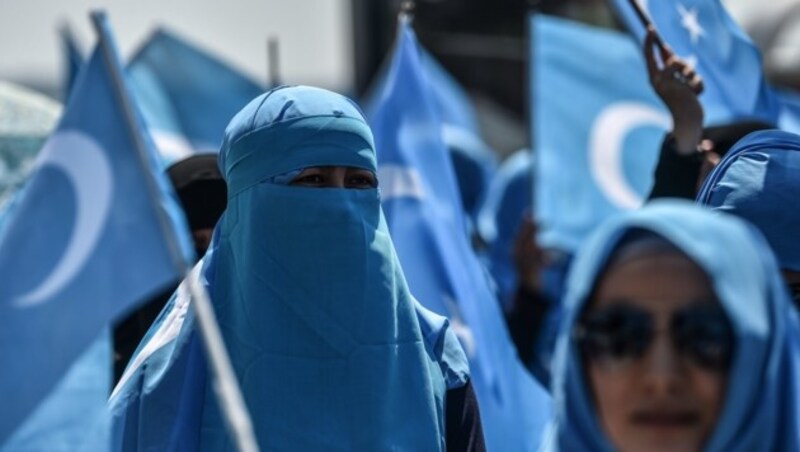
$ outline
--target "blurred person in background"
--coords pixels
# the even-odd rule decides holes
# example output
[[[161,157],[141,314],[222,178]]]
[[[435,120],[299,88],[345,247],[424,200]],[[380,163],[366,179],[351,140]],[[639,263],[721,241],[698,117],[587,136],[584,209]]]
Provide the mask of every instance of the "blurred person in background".
[[[764,235],[777,257],[783,275],[792,292],[796,304],[800,307],[800,251],[793,237],[800,228],[800,212],[790,207],[800,200],[800,136],[771,129],[769,124],[756,121],[746,121],[703,129],[703,109],[697,96],[702,92],[702,80],[687,63],[676,57],[672,51],[655,45],[655,34],[650,31],[645,43],[645,56],[652,85],[672,113],[674,128],[665,139],[656,171],[651,198],[672,197],[691,199],[697,198],[698,202],[741,217],[756,225]],[[656,52],[657,47],[663,65],[659,67]]]
[[[565,319],[560,328],[554,368],[555,428],[545,450],[580,451],[699,451],[797,450],[800,446],[800,366],[798,319],[778,274],[774,257],[757,230],[734,216],[720,215],[684,201],[658,201],[604,223],[579,252],[570,273],[565,304]]]
[[[797,239],[800,228],[800,136],[779,130],[753,132],[735,144],[706,179],[696,201],[717,210],[741,217],[753,224],[762,232],[777,258],[781,273],[791,292],[796,306],[800,309],[800,244]]]
[[[225,209],[227,200],[227,188],[218,167],[216,154],[202,154],[189,157],[173,164],[166,171],[177,194],[192,233],[197,259],[201,259],[209,245],[214,226]],[[175,290],[177,284],[141,306],[118,323],[114,329],[114,383],[119,380],[136,348]]]

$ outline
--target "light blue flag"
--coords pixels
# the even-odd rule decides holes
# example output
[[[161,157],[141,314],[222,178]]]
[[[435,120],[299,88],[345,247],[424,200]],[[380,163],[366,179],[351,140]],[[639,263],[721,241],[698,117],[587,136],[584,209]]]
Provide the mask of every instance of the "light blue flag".
[[[217,152],[223,137],[224,130],[232,116],[254,98],[263,92],[262,87],[216,58],[167,30],[161,29],[154,33],[132,59],[127,68],[131,81],[133,92],[139,102],[146,121],[166,165],[198,152]]]
[[[761,54],[747,35],[730,16],[720,0],[637,0],[649,16],[665,42],[682,58],[689,62],[703,79],[705,88],[700,98],[705,111],[705,123],[712,125],[740,120],[755,119],[776,125],[780,108],[763,75]],[[641,44],[644,40],[645,31],[628,0],[611,0],[611,4],[616,8],[625,24]]]
[[[488,278],[470,247],[463,227],[464,215],[458,195],[454,173],[441,136],[441,120],[430,90],[429,81],[421,65],[420,52],[415,35],[404,19],[399,28],[398,41],[385,85],[368,112],[377,145],[382,203],[392,237],[412,292],[427,308],[449,317],[467,352],[471,366],[472,380],[478,398],[488,450],[507,451],[535,450],[550,412],[550,398],[524,369],[509,338],[499,304],[489,287]]]
[[[60,32],[60,38],[62,51],[63,65],[62,99],[65,103],[68,99],[84,61],[82,53],[70,28],[64,26]]]
[[[536,159],[534,198],[535,215],[540,225],[540,246],[574,252],[591,229],[606,217],[620,211],[639,207],[652,186],[652,175],[665,131],[671,130],[671,119],[665,108],[650,87],[642,54],[635,44],[623,34],[541,15],[531,16],[532,37],[532,116]]]
[[[51,452],[106,452],[111,444],[111,420],[106,405],[113,377],[112,361],[113,347],[110,330],[106,329],[100,335],[73,363],[55,387],[8,440],[0,448],[0,452],[44,451]]]
[[[461,200],[468,216],[468,229],[473,229],[472,222],[476,221],[477,211],[486,193],[492,176],[497,168],[497,155],[483,141],[475,108],[467,92],[451,74],[428,52],[423,48],[419,48],[421,65],[428,79],[432,99],[440,113],[442,128],[441,133],[445,144],[448,148],[453,162]],[[380,94],[385,88],[387,74],[385,70],[379,76],[371,93],[373,97]],[[370,98],[363,103],[369,105],[374,103],[374,99]]]
[[[420,48],[420,58],[431,88],[430,92],[440,112],[442,122],[448,126],[468,131],[475,135],[480,137],[480,130],[475,109],[466,91],[450,73],[428,52],[424,48]]]
[[[164,175],[158,172],[155,153],[143,127],[128,127],[121,94],[128,95],[125,88],[116,89],[110,71],[114,64],[122,70],[118,58],[108,59],[98,46],[82,70],[60,123],[40,154],[34,171],[0,236],[0,274],[4,275],[0,289],[0,361],[6,365],[0,376],[0,400],[4,401],[0,421],[0,444],[4,443],[51,391],[67,370],[112,319],[181,278],[193,252],[186,225]],[[146,155],[139,155],[134,142],[140,138],[150,149]],[[138,123],[134,105],[133,123]]]

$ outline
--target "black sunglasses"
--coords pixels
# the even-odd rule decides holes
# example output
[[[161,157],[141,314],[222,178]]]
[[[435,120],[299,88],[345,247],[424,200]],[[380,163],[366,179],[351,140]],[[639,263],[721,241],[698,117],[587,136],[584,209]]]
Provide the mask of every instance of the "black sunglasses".
[[[641,309],[625,304],[616,304],[603,309],[587,311],[580,319],[573,330],[573,337],[586,358],[598,361],[604,360],[621,362],[641,358],[654,340],[654,321],[652,315]],[[721,307],[716,304],[706,303],[690,306],[674,314],[670,321],[670,336],[678,352],[687,357],[695,364],[707,370],[723,372],[728,370],[733,354],[735,338],[731,324]]]
[[[790,284],[789,287],[791,297],[795,305],[799,310],[800,308],[800,284],[796,283],[794,284]]]

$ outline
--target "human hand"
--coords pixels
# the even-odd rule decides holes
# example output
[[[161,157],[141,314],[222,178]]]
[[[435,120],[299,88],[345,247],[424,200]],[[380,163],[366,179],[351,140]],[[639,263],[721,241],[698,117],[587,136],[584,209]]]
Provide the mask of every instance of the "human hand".
[[[657,44],[656,33],[653,28],[648,28],[647,34],[644,45],[644,53],[651,85],[670,111],[673,121],[673,135],[678,153],[683,154],[689,154],[697,151],[697,147],[702,139],[702,132],[704,112],[698,98],[703,90],[703,80],[687,62],[677,57],[669,47]],[[659,56],[662,64],[657,61]]]

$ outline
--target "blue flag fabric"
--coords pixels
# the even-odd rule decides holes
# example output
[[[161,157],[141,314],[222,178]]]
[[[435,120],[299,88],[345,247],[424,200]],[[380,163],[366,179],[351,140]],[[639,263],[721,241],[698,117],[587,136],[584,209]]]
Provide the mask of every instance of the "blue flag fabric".
[[[573,253],[593,227],[605,218],[620,211],[639,207],[652,185],[652,175],[665,132],[671,128],[671,119],[665,108],[650,87],[642,53],[625,35],[560,19],[537,15],[531,17],[533,42],[531,59],[534,150],[536,157],[534,200],[535,216],[540,224],[540,245]]]
[[[112,361],[113,347],[110,331],[104,330],[96,340],[78,357],[55,387],[0,449],[1,452],[43,451],[54,452],[106,452],[110,444],[110,418],[106,405],[113,377]]]
[[[167,30],[161,29],[156,32],[133,57],[127,68],[130,76],[134,94],[138,99],[149,128],[167,165],[198,152],[218,152],[225,128],[230,118],[255,97],[264,92],[262,87],[216,58]]]
[[[192,253],[188,229],[163,175],[156,171],[155,153],[143,157],[138,154],[117,93],[114,86],[109,69],[113,63],[121,67],[118,58],[110,62],[98,47],[82,71],[60,123],[40,154],[36,169],[0,235],[0,272],[4,275],[0,290],[0,362],[8,364],[0,377],[0,397],[5,405],[0,420],[0,445],[4,442],[51,390],[69,367],[110,320],[179,278]],[[176,256],[168,251],[176,239],[182,256]],[[156,181],[154,195],[148,191],[149,177]],[[142,128],[137,131],[149,145]]]
[[[665,42],[682,58],[689,62],[703,79],[705,88],[700,98],[705,111],[705,123],[712,125],[740,120],[755,119],[776,125],[780,108],[763,75],[761,54],[755,45],[728,13],[720,0],[671,0],[645,1],[639,0],[639,4],[645,9]],[[612,0],[611,2],[628,28],[641,44],[644,40],[645,31],[628,0]]]
[[[531,208],[531,191],[534,163],[530,149],[521,149],[507,158],[500,167],[492,179],[484,201],[480,209],[477,222],[478,232],[487,245],[486,256],[488,268],[497,286],[498,296],[505,309],[511,309],[518,281],[513,256],[514,241],[526,210]]]
[[[383,207],[392,237],[412,291],[422,304],[437,313],[449,317],[467,352],[471,366],[472,380],[479,402],[488,450],[509,451],[534,450],[538,444],[550,412],[550,398],[524,369],[519,361],[506,329],[498,301],[491,292],[486,274],[471,249],[463,229],[464,213],[459,201],[453,169],[441,138],[441,120],[422,66],[416,38],[407,21],[400,23],[398,41],[386,83],[368,112],[378,149],[379,175]]]
[[[483,142],[476,111],[466,91],[450,73],[428,52],[423,48],[419,48],[421,65],[427,77],[433,102],[439,111],[442,125],[442,137],[452,159],[461,200],[467,214],[468,230],[474,229],[479,207],[486,193],[492,176],[497,168],[497,158],[493,150]],[[387,75],[384,71],[379,76],[371,93],[373,97],[379,95],[385,88]],[[375,103],[374,99],[370,98],[363,103],[370,105]]]
[[[63,72],[64,78],[62,84],[62,100],[67,101],[74,85],[81,68],[84,63],[84,59],[73,34],[69,28],[63,28],[60,34],[64,65]]]
[[[425,71],[432,89],[430,90],[434,101],[439,109],[442,121],[446,125],[467,131],[480,137],[480,130],[476,111],[467,93],[454,77],[428,52],[424,48],[420,48],[420,55],[422,66]]]

